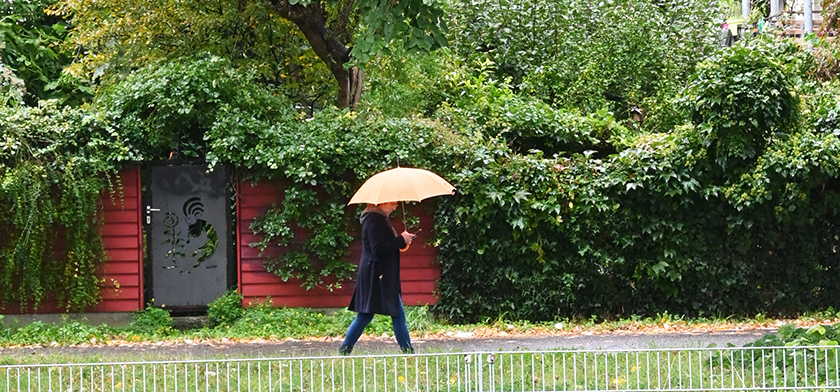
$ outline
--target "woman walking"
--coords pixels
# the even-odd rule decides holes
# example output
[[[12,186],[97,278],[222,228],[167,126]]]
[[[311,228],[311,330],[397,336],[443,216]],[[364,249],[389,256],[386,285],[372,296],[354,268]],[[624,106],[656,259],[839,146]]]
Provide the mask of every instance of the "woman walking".
[[[345,339],[339,349],[339,354],[346,355],[351,353],[356,342],[376,314],[390,315],[392,322],[395,337],[403,353],[413,353],[401,296],[400,265],[400,251],[413,241],[415,235],[405,231],[398,235],[396,231],[391,225],[388,218],[397,206],[397,201],[373,205],[369,203],[359,218],[362,225],[362,249],[355,292],[347,309],[359,313],[347,330]]]

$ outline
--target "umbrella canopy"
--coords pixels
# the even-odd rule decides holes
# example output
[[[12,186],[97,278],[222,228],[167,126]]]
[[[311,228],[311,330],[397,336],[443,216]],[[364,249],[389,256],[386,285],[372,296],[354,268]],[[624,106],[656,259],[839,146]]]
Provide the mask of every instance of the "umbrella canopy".
[[[439,176],[427,170],[414,168],[405,168],[397,167],[377,174],[368,179],[359,189],[348,204],[359,204],[363,203],[374,204],[401,201],[418,201],[435,196],[454,194],[455,187]]]

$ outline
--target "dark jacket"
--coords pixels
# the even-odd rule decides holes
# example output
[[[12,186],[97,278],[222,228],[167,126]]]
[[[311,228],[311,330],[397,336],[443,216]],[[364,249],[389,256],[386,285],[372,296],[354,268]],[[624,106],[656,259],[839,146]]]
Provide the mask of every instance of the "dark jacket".
[[[387,315],[398,315],[401,304],[400,259],[400,249],[406,246],[405,240],[391,226],[385,213],[375,208],[367,208],[360,217],[362,224],[362,252],[359,264],[358,277],[354,294],[347,309],[361,313],[373,313]]]

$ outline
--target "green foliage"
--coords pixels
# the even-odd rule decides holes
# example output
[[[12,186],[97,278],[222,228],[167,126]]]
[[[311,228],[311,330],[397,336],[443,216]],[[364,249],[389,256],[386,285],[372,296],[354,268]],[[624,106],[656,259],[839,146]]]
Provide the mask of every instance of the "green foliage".
[[[697,62],[712,50],[714,43],[714,30],[720,19],[719,2],[715,0],[686,2],[638,0],[580,1],[562,1],[542,0],[519,3],[506,0],[480,0],[467,2],[456,2],[452,14],[452,41],[459,56],[468,62],[489,60],[497,64],[496,79],[503,80],[509,77],[515,90],[544,101],[553,106],[589,113],[602,109],[613,112],[621,120],[628,119],[631,108],[641,107],[646,115],[645,125],[650,129],[669,128],[681,120],[672,103]]]
[[[283,188],[283,201],[253,222],[250,228],[264,239],[252,245],[264,251],[273,244],[285,248],[281,255],[267,258],[264,264],[272,272],[285,279],[298,278],[304,287],[326,286],[333,289],[354,275],[355,265],[345,259],[352,237],[349,233],[354,228],[358,229],[358,210],[346,207],[346,202],[365,179],[375,173],[395,166],[398,162],[405,166],[417,166],[441,172],[446,170],[448,146],[457,139],[436,123],[421,119],[387,119],[374,112],[355,112],[335,110],[323,110],[307,121],[296,121],[291,117],[268,120],[247,117],[237,112],[229,112],[207,135],[211,150],[208,159],[212,162],[230,162],[250,171],[253,176],[277,180]],[[309,237],[305,240],[296,239],[294,228],[302,229]],[[335,282],[328,281],[326,277],[335,277]]]
[[[756,358],[747,351],[742,355],[734,354],[725,364],[740,369],[743,361],[754,361],[753,367],[764,367],[766,374],[785,375],[784,381],[788,387],[801,385],[809,379],[818,379],[823,380],[829,385],[836,385],[838,381],[838,363],[831,361],[826,361],[824,366],[809,366],[824,358],[836,358],[838,351],[832,346],[837,346],[840,339],[840,324],[830,325],[815,325],[809,328],[799,327],[792,323],[780,327],[777,333],[766,335],[754,342],[744,345],[747,347],[764,348],[762,358]],[[797,350],[791,348],[798,346],[829,346],[824,349],[819,348]],[[786,349],[778,347],[791,347]]]
[[[0,100],[4,104],[12,102],[17,104],[35,106],[39,100],[56,99],[69,104],[77,104],[90,99],[89,89],[62,72],[63,68],[71,63],[73,56],[62,49],[62,45],[67,36],[69,24],[59,16],[48,15],[43,11],[54,2],[50,0],[27,1],[15,0],[0,3],[0,73],[4,82],[0,88]],[[10,86],[5,83],[10,82],[18,86]]]
[[[830,133],[840,137],[840,97],[840,85],[836,80],[821,85],[815,94],[807,100],[806,110],[802,113],[808,128],[820,133]]]
[[[441,298],[435,310],[455,322],[473,321],[482,316],[494,317],[502,315],[510,319],[531,318],[538,315],[540,319],[570,312],[577,301],[578,283],[573,271],[585,272],[555,256],[568,246],[567,239],[557,235],[568,218],[569,203],[556,173],[566,169],[563,162],[541,159],[539,155],[523,156],[512,155],[502,145],[491,148],[474,145],[473,158],[453,178],[458,188],[459,197],[443,199],[435,216],[435,230],[442,239],[438,250],[441,267],[441,280],[438,288]]]
[[[441,102],[434,116],[448,122],[450,127],[471,133],[503,138],[516,153],[525,154],[532,150],[539,150],[548,156],[598,149],[608,153],[615,148],[607,142],[614,137],[627,134],[628,130],[616,122],[612,115],[602,110],[587,116],[580,115],[573,111],[560,111],[537,99],[515,95],[507,84],[493,79],[493,63],[485,62],[479,64],[478,76],[472,76],[459,68],[445,75],[438,83],[436,92]]]
[[[373,56],[383,51],[389,53],[388,48],[393,40],[400,39],[403,47],[410,51],[430,51],[446,46],[446,26],[443,22],[444,1],[436,0],[411,0],[396,2],[385,2],[378,0],[361,0],[354,3],[360,17],[360,27],[350,26],[358,35],[352,43],[352,48],[350,55],[360,63],[366,63]],[[341,1],[329,0],[333,5],[340,9]],[[348,17],[337,12],[339,20]]]
[[[16,344],[50,346],[55,344],[64,345],[69,345],[99,343],[105,342],[114,331],[114,329],[107,326],[92,326],[86,323],[78,321],[69,321],[65,318],[61,324],[45,323],[41,321],[36,321],[15,330],[8,329],[7,339],[13,340]],[[1,336],[0,334],[0,341],[8,341]]]
[[[304,308],[296,308],[274,307],[270,300],[246,308],[245,314],[231,326],[224,328],[225,334],[229,335],[256,338],[301,338],[313,336],[336,336],[343,335],[352,321],[356,317],[356,313],[343,309],[330,314],[319,312]],[[415,332],[428,331],[433,322],[433,317],[427,307],[412,307],[406,307],[406,320],[410,329]],[[393,334],[393,327],[390,317],[377,315],[364,332],[375,335]]]
[[[184,1],[177,4],[142,1],[117,1],[63,0],[55,7],[55,13],[70,15],[77,27],[70,32],[73,46],[89,49],[68,69],[72,74],[96,80],[116,78],[139,67],[144,67],[161,60],[182,58],[204,52],[229,60],[237,69],[255,73],[261,84],[281,89],[292,100],[312,109],[323,107],[336,95],[336,86],[328,84],[331,76],[342,84],[351,66],[364,64],[380,53],[390,53],[389,47],[395,43],[407,50],[427,51],[446,45],[446,26],[442,23],[443,2],[430,0],[415,0],[395,2],[368,0],[350,2],[326,1],[296,1],[270,2],[257,0],[239,1],[221,1],[210,4],[202,1]]]
[[[352,318],[347,317],[353,315],[347,311],[345,323],[337,322],[336,317],[328,317],[321,313],[312,312],[306,309],[292,308],[275,308],[269,300],[248,308],[245,314],[226,332],[233,334],[245,334],[256,337],[302,337],[307,336],[307,332],[318,331],[325,336],[334,336],[343,334]]]
[[[767,142],[774,133],[786,133],[795,130],[799,120],[799,101],[792,83],[793,75],[787,72],[781,56],[775,55],[777,44],[763,40],[756,40],[744,45],[736,45],[721,51],[699,65],[697,72],[689,83],[684,101],[692,121],[699,127],[704,138],[703,144],[711,149],[712,158],[724,168],[732,161],[752,159],[760,155]]]
[[[172,332],[173,320],[168,310],[162,308],[154,307],[150,304],[144,309],[136,311],[132,314],[132,319],[127,329],[133,333],[142,334],[161,337],[170,335]]]
[[[124,157],[125,149],[100,118],[81,109],[59,108],[55,102],[42,102],[42,108],[0,108],[0,128],[4,142],[0,150],[0,200],[6,207],[0,214],[0,229],[4,234],[0,244],[0,303],[38,306],[49,294],[53,295],[60,305],[69,309],[81,310],[97,302],[100,294],[95,270],[104,257],[98,226],[101,218],[97,209],[102,190],[109,186],[115,191],[119,184],[112,181],[117,162]]]
[[[752,343],[746,344],[745,347],[772,347],[795,346],[836,346],[840,340],[840,324],[830,325],[816,325],[807,328],[803,327],[797,327],[795,324],[791,323],[780,327],[776,333],[766,335]]]
[[[234,290],[230,290],[221,297],[208,304],[207,316],[211,327],[226,326],[232,325],[246,312],[242,304],[243,296]]]
[[[840,147],[836,135],[803,132],[774,140],[748,170],[735,179],[727,176],[706,158],[702,134],[692,126],[671,134],[639,137],[632,146],[604,160],[582,155],[551,160],[511,155],[502,148],[488,151],[473,149],[483,159],[461,169],[454,178],[459,188],[459,197],[443,199],[436,217],[442,275],[438,290],[442,297],[435,310],[457,322],[500,316],[513,319],[547,320],[557,317],[598,314],[610,317],[629,314],[648,315],[660,312],[688,315],[747,314],[763,311],[782,315],[829,306],[836,291],[838,231],[836,206],[840,199],[837,169]]]
[[[109,88],[96,98],[95,106],[107,117],[115,120],[115,127],[129,149],[128,159],[138,161],[171,158],[192,158],[203,157],[209,153],[205,133],[225,139],[227,130],[219,128],[240,122],[257,121],[267,122],[280,116],[290,116],[291,108],[288,102],[253,83],[250,75],[236,70],[229,61],[209,55],[198,56],[157,63],[137,71],[123,81]],[[255,140],[231,148],[259,153],[248,148],[261,141]]]
[[[165,61],[207,53],[228,60],[227,67],[253,74],[260,85],[278,87],[293,101],[309,106],[322,106],[335,96],[335,88],[329,85],[330,71],[308,46],[305,37],[288,21],[282,18],[264,1],[221,1],[211,4],[200,1],[184,1],[175,6],[170,3],[139,1],[108,1],[68,0],[58,2],[54,12],[70,16],[76,27],[71,32],[67,45],[88,49],[67,69],[70,74],[107,84],[120,80],[132,71]]]
[[[360,110],[369,110],[381,112],[383,116],[394,118],[408,117],[431,114],[440,102],[440,81],[454,64],[450,50],[443,49],[430,53],[409,53],[398,45],[394,45],[391,56],[381,55],[371,59],[370,63],[365,67],[367,80],[366,92],[360,104]]]
[[[785,314],[829,306],[836,291],[838,229],[836,208],[840,187],[836,169],[840,152],[837,136],[830,132],[799,132],[794,112],[784,112],[795,119],[778,119],[772,135],[751,124],[758,136],[751,140],[763,147],[736,169],[722,170],[715,160],[717,151],[708,145],[708,127],[686,125],[666,134],[636,135],[622,132],[612,140],[618,152],[602,158],[590,151],[545,159],[540,153],[521,157],[505,145],[479,144],[458,152],[469,159],[465,165],[456,165],[452,179],[458,188],[458,197],[442,199],[436,218],[442,276],[438,290],[442,297],[434,310],[459,322],[498,317],[537,320],[598,314],[609,318],[628,314],[649,315],[664,312],[687,315],[750,314],[758,312]],[[755,73],[771,72],[793,98],[794,84],[806,74],[808,59],[782,67],[772,60]],[[809,102],[809,119],[816,122],[835,105],[830,92]],[[767,57],[797,57],[783,44]],[[754,96],[760,103],[772,101],[778,92],[764,90],[764,96]],[[740,149],[737,139],[731,147],[727,138],[719,143],[721,149]],[[479,108],[486,97],[476,93],[474,100]],[[470,124],[456,115],[451,124]],[[442,106],[440,113],[459,114]]]

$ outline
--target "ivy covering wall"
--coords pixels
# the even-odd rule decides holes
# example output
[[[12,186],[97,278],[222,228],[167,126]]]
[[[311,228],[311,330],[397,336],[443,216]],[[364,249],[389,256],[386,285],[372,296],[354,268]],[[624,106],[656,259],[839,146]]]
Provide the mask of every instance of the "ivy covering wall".
[[[838,306],[840,229],[839,131],[833,119],[838,110],[837,85],[806,82],[812,66],[809,55],[790,44],[760,40],[721,51],[701,64],[681,97],[687,123],[669,132],[614,139],[615,154],[600,156],[593,151],[547,158],[540,152],[515,156],[504,145],[485,149],[457,174],[459,197],[443,200],[435,221],[442,240],[439,248],[442,271],[438,312],[458,322],[500,317],[515,319],[544,320],[569,317],[651,315],[663,312],[682,315],[787,314]],[[582,145],[568,140],[556,150],[575,151]]]
[[[97,303],[101,296],[95,269],[105,256],[99,231],[99,201],[103,190],[109,190],[113,198],[118,198],[120,185],[114,178],[117,163],[125,153],[118,136],[110,131],[101,119],[84,110],[59,107],[55,101],[44,101],[41,108],[16,108],[0,107],[0,130],[3,142],[0,150],[0,237],[0,303],[36,306],[47,298],[54,298],[59,305],[68,309],[80,310]]]

